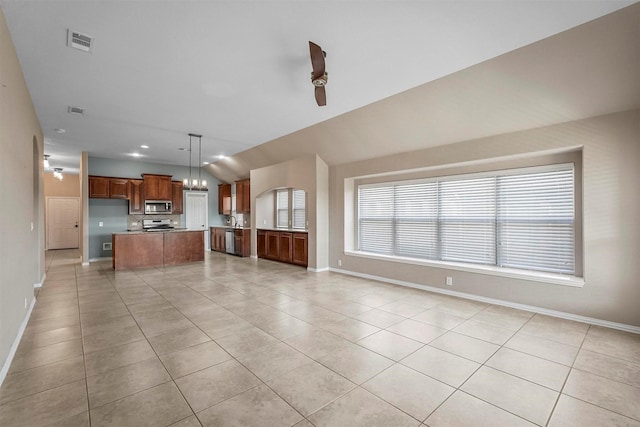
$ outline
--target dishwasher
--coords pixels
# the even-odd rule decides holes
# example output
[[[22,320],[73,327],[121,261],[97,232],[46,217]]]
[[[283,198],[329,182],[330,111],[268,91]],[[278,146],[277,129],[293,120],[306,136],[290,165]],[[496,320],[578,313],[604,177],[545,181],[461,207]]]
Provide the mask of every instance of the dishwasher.
[[[235,254],[235,236],[234,229],[227,229],[225,233],[225,249],[226,253]]]

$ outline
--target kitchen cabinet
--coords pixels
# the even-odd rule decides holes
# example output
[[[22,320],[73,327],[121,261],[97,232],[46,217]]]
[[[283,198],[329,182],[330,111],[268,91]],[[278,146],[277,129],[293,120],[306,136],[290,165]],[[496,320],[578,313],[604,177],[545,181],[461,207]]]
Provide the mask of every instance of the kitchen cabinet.
[[[171,196],[172,204],[173,214],[183,214],[183,183],[179,181],[171,181],[172,189],[172,198]]]
[[[218,184],[218,210],[219,214],[227,215],[231,215],[231,184]]]
[[[106,177],[93,176],[89,176],[89,198],[109,198],[110,178]]]
[[[145,200],[172,200],[172,189],[171,176],[169,175],[143,174],[144,188],[144,196]]]
[[[247,257],[250,256],[251,248],[251,229],[234,229],[234,245],[235,255],[243,257]]]
[[[250,182],[249,178],[244,180],[240,180],[235,182],[236,188],[236,213],[249,213],[251,209],[250,208]]]
[[[278,243],[279,248],[278,251],[278,260],[283,262],[290,263],[292,262],[292,233],[286,232],[279,232]]]
[[[128,180],[121,178],[109,178],[109,198],[126,199],[128,198]]]
[[[210,227],[210,243],[212,251],[224,252],[226,251],[225,236],[226,229],[221,227]]]
[[[306,267],[308,264],[308,234],[304,233],[294,232],[292,238],[292,258],[291,262],[294,264],[304,266]]]
[[[143,180],[130,179],[132,180],[128,180],[127,189],[127,197],[129,200],[129,214],[144,214],[144,203],[143,184]]]
[[[258,258],[263,258],[293,264],[307,267],[308,263],[308,234],[305,232],[298,232],[286,230],[281,231],[277,230],[257,230],[257,254]]]
[[[263,230],[257,230],[257,254],[258,258],[266,258],[267,251],[266,248],[266,241],[267,231]]]
[[[266,236],[266,254],[265,258],[275,260],[280,260],[279,240],[280,242],[279,236],[279,232],[275,231],[267,231]]]

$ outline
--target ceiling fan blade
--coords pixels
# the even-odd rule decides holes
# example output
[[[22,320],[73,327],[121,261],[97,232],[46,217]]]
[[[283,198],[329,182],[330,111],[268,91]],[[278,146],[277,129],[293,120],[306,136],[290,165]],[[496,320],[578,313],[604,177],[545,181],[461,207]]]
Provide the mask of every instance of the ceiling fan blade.
[[[323,86],[317,86],[319,87],[315,87],[315,98],[318,106],[325,106],[326,104],[326,94],[325,87]]]
[[[320,46],[310,41],[309,42],[310,54],[312,65],[313,71],[313,75],[312,80],[319,78],[325,74],[325,65],[324,54]]]

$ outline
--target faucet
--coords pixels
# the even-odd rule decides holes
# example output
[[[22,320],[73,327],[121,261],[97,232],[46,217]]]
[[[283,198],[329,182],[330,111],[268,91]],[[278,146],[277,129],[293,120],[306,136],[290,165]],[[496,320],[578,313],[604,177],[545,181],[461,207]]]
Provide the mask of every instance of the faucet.
[[[234,216],[230,216],[228,220],[229,223],[231,227],[237,227],[237,218]]]

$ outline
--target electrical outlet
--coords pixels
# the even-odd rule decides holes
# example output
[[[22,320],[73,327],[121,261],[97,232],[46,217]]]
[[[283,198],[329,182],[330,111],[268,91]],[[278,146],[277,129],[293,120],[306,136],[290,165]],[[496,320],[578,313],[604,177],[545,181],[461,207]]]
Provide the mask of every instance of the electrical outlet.
[[[342,262],[341,259],[338,259],[338,266],[342,266]]]
[[[453,285],[453,278],[449,276],[447,276],[446,279],[446,285],[451,286]]]
[[[25,296],[24,303],[24,307],[26,310],[28,302],[28,301],[26,297]]]
[[[101,220],[98,224],[99,227],[103,227],[104,225],[104,224]]]
[[[112,243],[110,242],[104,242],[102,246],[102,249],[106,251],[111,251],[112,249]]]
[[[263,225],[266,225],[267,224],[267,220],[265,218],[263,221]]]

